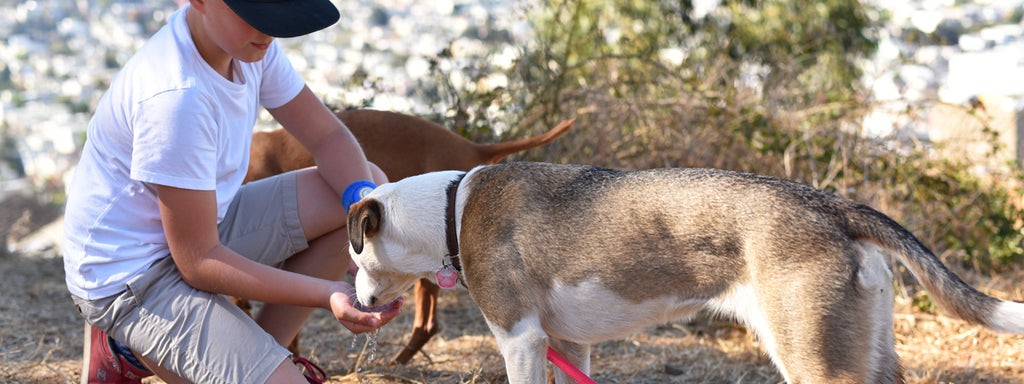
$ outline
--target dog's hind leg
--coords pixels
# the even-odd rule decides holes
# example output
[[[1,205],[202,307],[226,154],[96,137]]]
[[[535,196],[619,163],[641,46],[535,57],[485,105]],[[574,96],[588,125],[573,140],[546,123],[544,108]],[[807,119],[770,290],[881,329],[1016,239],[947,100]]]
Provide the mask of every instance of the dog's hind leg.
[[[842,250],[843,256],[826,256],[851,261],[850,263],[820,264],[807,268],[791,265],[787,276],[776,274],[757,282],[756,300],[748,303],[758,307],[744,321],[762,341],[764,346],[789,383],[865,383],[894,384],[903,382],[898,356],[895,351],[892,327],[892,312],[893,290],[891,273],[883,256],[870,245],[854,243]]]
[[[559,339],[551,338],[550,343],[551,347],[562,355],[566,360],[585,374],[590,375],[590,346],[585,344],[581,344]],[[555,369],[555,384],[571,384],[576,382],[570,376],[560,369]]]
[[[488,320],[487,323],[495,337],[501,353],[504,359],[508,378],[511,384],[541,384],[547,381],[546,349],[548,345],[548,335],[543,331],[537,314],[522,318],[510,329],[506,330]]]

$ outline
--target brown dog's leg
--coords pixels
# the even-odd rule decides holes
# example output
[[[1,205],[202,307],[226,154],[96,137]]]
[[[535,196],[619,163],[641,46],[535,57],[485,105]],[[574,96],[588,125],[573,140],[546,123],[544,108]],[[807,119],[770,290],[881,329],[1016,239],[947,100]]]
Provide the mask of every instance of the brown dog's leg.
[[[291,352],[293,356],[300,356],[299,351],[299,338],[301,334],[302,333],[295,335],[295,337],[288,346],[287,349]]]
[[[252,305],[250,301],[246,299],[232,296],[230,298],[236,306],[240,308],[248,314],[250,314],[251,308],[252,310]]]
[[[393,357],[392,361],[401,364],[407,363],[417,352],[421,351],[423,347],[440,329],[436,314],[437,310],[436,302],[440,288],[439,286],[425,279],[421,279],[416,284],[414,290],[416,297],[415,314],[413,330],[409,341],[403,350]]]

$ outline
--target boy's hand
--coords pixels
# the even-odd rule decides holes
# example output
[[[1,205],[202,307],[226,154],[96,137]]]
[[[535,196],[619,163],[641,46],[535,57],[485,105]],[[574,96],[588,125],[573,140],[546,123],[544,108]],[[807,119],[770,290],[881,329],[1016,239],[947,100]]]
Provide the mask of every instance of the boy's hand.
[[[394,302],[385,310],[378,312],[365,312],[358,309],[353,299],[355,295],[355,290],[348,284],[344,282],[338,282],[340,289],[332,294],[330,298],[330,308],[336,318],[344,326],[355,334],[374,331],[387,323],[400,313],[400,308],[404,302],[404,298],[400,298]]]

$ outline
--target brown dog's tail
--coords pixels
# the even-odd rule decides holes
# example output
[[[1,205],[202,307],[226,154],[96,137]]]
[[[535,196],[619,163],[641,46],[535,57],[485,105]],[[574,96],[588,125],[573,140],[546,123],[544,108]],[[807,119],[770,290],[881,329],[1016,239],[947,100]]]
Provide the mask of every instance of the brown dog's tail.
[[[482,160],[482,164],[492,164],[496,163],[506,156],[513,153],[529,149],[549,143],[566,132],[570,128],[573,126],[575,120],[565,120],[547,132],[543,134],[523,139],[515,140],[492,144],[480,145],[478,151]]]
[[[963,281],[951,271],[926,247],[912,234],[889,217],[865,205],[857,204],[852,215],[848,217],[847,225],[855,237],[873,240],[883,247],[893,252],[912,273],[931,295],[938,305],[955,316],[971,323],[980,324],[997,331],[1024,334],[1024,303],[1011,302],[997,299],[978,291]]]

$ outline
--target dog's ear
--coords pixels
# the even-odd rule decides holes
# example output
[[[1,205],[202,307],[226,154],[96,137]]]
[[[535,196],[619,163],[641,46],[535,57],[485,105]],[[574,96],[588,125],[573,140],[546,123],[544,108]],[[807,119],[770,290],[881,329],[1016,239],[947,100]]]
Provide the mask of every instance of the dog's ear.
[[[356,254],[361,254],[363,247],[365,238],[373,236],[378,232],[382,217],[383,207],[381,203],[374,199],[368,199],[352,204],[348,218],[348,232],[351,245]]]

